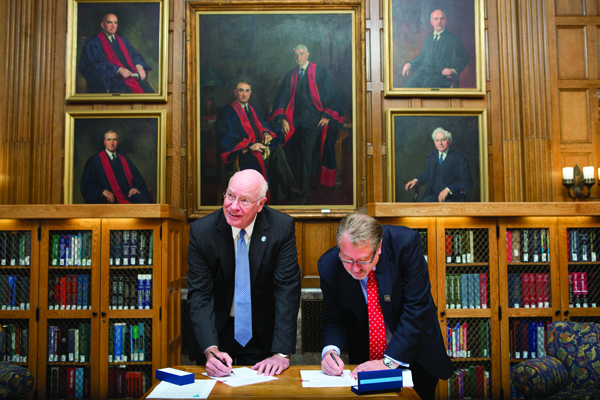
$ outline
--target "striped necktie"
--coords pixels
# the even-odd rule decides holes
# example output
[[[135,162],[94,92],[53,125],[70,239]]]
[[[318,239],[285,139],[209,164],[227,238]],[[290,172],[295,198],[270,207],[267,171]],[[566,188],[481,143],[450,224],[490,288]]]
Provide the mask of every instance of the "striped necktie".
[[[249,266],[248,249],[244,239],[246,232],[242,229],[240,232],[240,237],[237,246],[235,280],[234,303],[234,339],[244,347],[252,337],[252,320],[251,297],[250,281]]]

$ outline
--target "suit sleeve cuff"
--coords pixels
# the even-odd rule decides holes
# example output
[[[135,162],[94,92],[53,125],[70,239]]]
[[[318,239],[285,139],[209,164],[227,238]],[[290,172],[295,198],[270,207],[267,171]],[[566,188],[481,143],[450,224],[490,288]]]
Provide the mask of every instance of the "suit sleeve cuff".
[[[332,350],[334,350],[337,352],[338,356],[341,356],[341,352],[339,348],[337,346],[331,345],[325,346],[322,352],[322,359],[326,353]]]

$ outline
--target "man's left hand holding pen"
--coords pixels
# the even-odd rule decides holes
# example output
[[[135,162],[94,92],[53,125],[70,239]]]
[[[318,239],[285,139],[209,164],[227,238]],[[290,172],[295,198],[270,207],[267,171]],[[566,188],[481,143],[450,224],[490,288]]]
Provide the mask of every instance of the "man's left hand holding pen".
[[[232,371],[232,364],[233,362],[231,358],[228,354],[224,352],[220,352],[216,346],[212,346],[206,350],[205,353],[207,361],[206,364],[206,371],[209,376],[220,377],[228,376]]]

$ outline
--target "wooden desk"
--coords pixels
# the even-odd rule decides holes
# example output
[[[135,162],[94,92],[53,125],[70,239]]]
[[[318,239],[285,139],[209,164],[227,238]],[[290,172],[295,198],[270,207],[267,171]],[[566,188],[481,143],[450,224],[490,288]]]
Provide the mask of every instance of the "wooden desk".
[[[292,366],[282,374],[278,376],[278,380],[235,388],[222,383],[217,382],[208,399],[228,400],[257,398],[273,400],[278,399],[295,400],[293,399],[321,398],[332,400],[358,399],[362,400],[388,398],[406,400],[410,399],[421,400],[413,388],[404,388],[398,393],[389,393],[374,395],[365,395],[359,396],[352,392],[349,387],[339,388],[302,388],[300,376],[300,370],[321,369],[318,365],[298,365]],[[211,379],[204,376],[205,368],[200,366],[176,366],[172,368],[195,373],[195,379]],[[351,370],[356,366],[345,366]]]

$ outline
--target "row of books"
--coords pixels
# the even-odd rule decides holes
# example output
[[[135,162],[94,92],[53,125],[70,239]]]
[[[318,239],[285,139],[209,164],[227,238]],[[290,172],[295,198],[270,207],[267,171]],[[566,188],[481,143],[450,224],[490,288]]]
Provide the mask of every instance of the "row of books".
[[[597,253],[598,249],[598,244],[595,230],[591,230],[587,229],[583,230],[569,229],[567,232],[567,241],[569,252],[569,262],[594,262],[598,261]]]
[[[11,275],[0,275],[0,310],[30,310],[30,277]]]
[[[112,272],[110,286],[110,309],[120,310],[125,309],[151,309],[152,303],[152,274],[137,274],[137,281],[135,277],[120,275]]]
[[[486,398],[491,398],[490,377],[489,371],[485,371],[484,366],[471,366],[464,369],[460,369],[454,372],[448,380],[448,399],[473,399],[477,398],[481,399]]]
[[[465,230],[461,232],[453,231],[454,234],[446,233],[445,240],[445,245],[446,263],[469,263],[482,262],[485,260],[476,260],[476,256],[474,250],[474,234],[473,230]]]
[[[595,274],[583,272],[568,273],[569,293],[569,307],[572,308],[585,308],[590,307],[595,308],[597,300],[597,288],[593,284],[588,296],[588,274],[591,282]]]
[[[534,228],[532,229],[519,229],[507,230],[506,245],[507,263],[516,262],[550,262],[550,241],[548,228]]]
[[[86,310],[91,307],[90,298],[90,275],[73,275],[75,274],[65,275],[54,274],[49,276],[48,301],[48,306],[49,310]]]
[[[27,363],[28,351],[28,329],[23,329],[11,324],[7,325],[3,325],[1,330],[5,332],[5,339],[3,351],[4,355],[4,360],[0,360],[1,361]]]
[[[92,266],[92,233],[87,231],[70,234],[57,234],[51,233],[51,253],[50,257],[52,266]]]
[[[473,320],[472,322],[460,322],[454,323],[448,320],[447,329],[447,352],[448,356],[456,358],[488,358],[491,356],[490,339],[490,324],[489,320],[485,320],[477,321]]]
[[[545,349],[546,337],[551,321],[541,321],[517,320],[510,321],[509,328],[510,346],[509,353],[509,357],[516,359],[532,359],[545,356]]]
[[[31,240],[31,231],[16,231],[12,232],[4,231],[0,231],[0,266],[30,266]]]
[[[57,326],[49,326],[48,341],[48,362],[61,362],[90,363],[91,341],[91,325],[88,323],[80,323],[77,329],[62,329]]]
[[[110,323],[109,328],[109,362],[141,362],[150,361],[146,359],[146,333],[151,334],[146,331],[144,322],[136,325],[128,325],[125,323]]]
[[[550,285],[548,273],[508,273],[508,299],[510,308],[546,308],[550,307]]]
[[[123,231],[111,231],[111,240],[109,265],[120,266],[153,265],[153,235],[151,231],[147,234],[133,230],[130,231],[127,230]]]
[[[90,399],[90,367],[84,367],[53,366],[49,368],[49,382],[47,388],[48,392],[46,398],[51,399]]]
[[[151,380],[146,372],[138,371],[129,371],[124,368],[126,366],[121,366],[117,367],[109,367],[108,388],[108,399],[121,398],[141,398],[150,389]]]
[[[446,308],[451,309],[484,309],[488,308],[488,276],[485,272],[480,274],[446,274]]]

